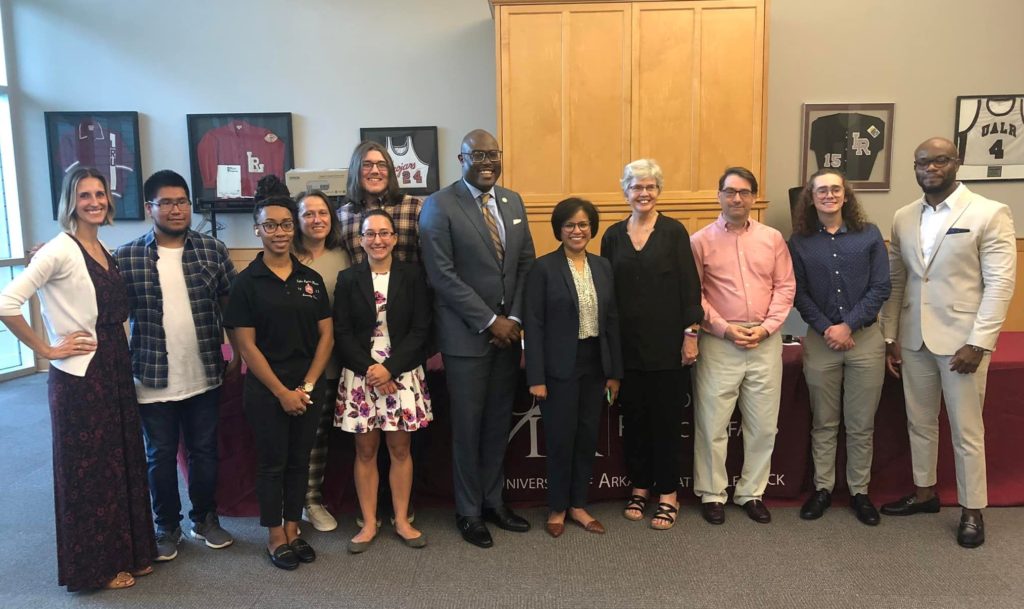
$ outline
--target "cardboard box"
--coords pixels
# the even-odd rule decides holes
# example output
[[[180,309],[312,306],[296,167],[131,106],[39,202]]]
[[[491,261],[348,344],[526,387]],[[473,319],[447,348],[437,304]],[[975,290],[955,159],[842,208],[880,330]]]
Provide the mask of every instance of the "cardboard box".
[[[286,172],[286,185],[293,196],[308,190],[321,190],[327,195],[333,197],[346,195],[347,189],[348,169],[294,169]]]

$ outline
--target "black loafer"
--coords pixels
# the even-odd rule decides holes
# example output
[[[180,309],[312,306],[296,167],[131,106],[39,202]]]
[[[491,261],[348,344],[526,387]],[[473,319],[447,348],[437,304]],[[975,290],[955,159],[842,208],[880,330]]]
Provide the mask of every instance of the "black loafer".
[[[703,517],[709,524],[720,525],[725,522],[725,517],[724,504],[721,502],[706,502],[701,504],[701,512]]]
[[[940,501],[937,494],[927,501],[922,501],[918,500],[915,494],[910,494],[894,502],[883,504],[880,513],[891,516],[905,516],[920,513],[938,513],[940,510]]]
[[[496,508],[483,508],[482,516],[485,521],[492,523],[502,529],[513,532],[526,532],[530,530],[530,525],[528,521],[514,513],[511,509],[504,505]]]
[[[799,515],[801,519],[808,520],[812,520],[821,518],[826,510],[831,504],[831,495],[829,491],[823,489],[819,489],[809,497],[802,507]]]
[[[486,526],[480,517],[469,517],[456,515],[456,521],[457,527],[465,541],[482,548],[489,548],[493,546],[493,540]]]
[[[770,523],[771,519],[771,516],[763,501],[754,499],[744,503],[742,507],[750,519],[762,524]]]
[[[850,504],[858,520],[865,525],[874,526],[878,525],[880,521],[880,516],[867,494],[856,494],[850,498]]]
[[[981,513],[976,515],[962,514],[957,533],[957,541],[959,545],[965,548],[976,548],[983,544],[985,540],[984,522]]]
[[[275,567],[286,570],[295,570],[299,565],[299,559],[294,551],[287,543],[283,543],[272,552],[267,548],[267,554]]]
[[[289,544],[300,562],[307,563],[313,562],[316,558],[316,554],[311,545],[301,538],[296,538]]]

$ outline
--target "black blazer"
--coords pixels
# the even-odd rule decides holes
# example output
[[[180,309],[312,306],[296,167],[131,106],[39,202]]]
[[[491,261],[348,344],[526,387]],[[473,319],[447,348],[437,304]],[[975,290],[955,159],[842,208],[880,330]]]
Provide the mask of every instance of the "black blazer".
[[[393,260],[390,273],[386,315],[392,352],[383,364],[394,377],[424,364],[431,321],[431,307],[425,281],[418,265]],[[371,273],[368,262],[364,261],[339,273],[335,293],[334,308],[335,351],[342,367],[361,374],[376,362],[370,355],[372,333],[376,325],[376,304],[374,298]]]
[[[527,278],[524,323],[527,381],[529,385],[546,384],[545,378],[570,379],[575,369],[579,327],[578,296],[563,248],[556,250],[537,259]],[[607,378],[622,379],[623,372],[617,308],[611,265],[607,259],[588,253],[587,258],[591,271],[598,302],[598,319],[602,366]]]

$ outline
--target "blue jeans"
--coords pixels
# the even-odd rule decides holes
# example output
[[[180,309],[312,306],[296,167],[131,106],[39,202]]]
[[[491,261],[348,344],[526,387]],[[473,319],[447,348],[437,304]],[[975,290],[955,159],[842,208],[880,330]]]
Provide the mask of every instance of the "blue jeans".
[[[147,453],[149,483],[156,524],[159,529],[174,530],[181,520],[181,503],[178,488],[177,459],[179,440],[183,435],[188,461],[188,492],[192,507],[188,517],[194,522],[202,522],[208,513],[216,511],[215,495],[218,465],[218,436],[219,404],[220,386],[184,400],[139,405]]]

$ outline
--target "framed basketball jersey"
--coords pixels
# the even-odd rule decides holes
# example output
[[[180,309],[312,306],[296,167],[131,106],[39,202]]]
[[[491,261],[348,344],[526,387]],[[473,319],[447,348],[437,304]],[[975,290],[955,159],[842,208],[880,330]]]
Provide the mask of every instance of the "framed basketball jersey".
[[[955,139],[962,164],[958,177],[963,180],[1001,180],[1024,179],[1024,94],[1013,95],[963,96],[957,98],[956,134]]]

